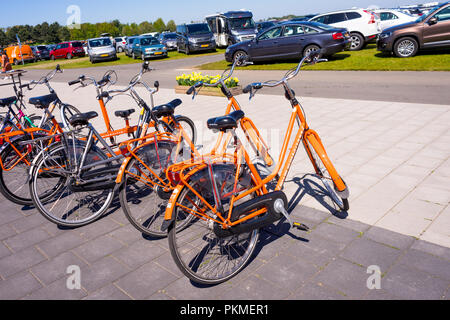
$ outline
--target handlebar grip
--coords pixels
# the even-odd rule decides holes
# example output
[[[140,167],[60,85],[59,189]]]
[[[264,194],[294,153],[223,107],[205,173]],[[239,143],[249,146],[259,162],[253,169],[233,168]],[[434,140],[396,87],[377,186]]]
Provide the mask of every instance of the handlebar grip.
[[[100,95],[101,98],[108,98],[109,97],[109,93],[107,92],[102,92]]]
[[[70,86],[80,83],[82,81],[80,79],[76,79],[78,80],[71,81],[67,84]]]
[[[252,90],[252,85],[249,85],[243,89],[243,93],[244,93],[246,94],[251,92]]]
[[[195,86],[191,86],[186,92],[187,95],[191,95],[193,92],[195,88]]]

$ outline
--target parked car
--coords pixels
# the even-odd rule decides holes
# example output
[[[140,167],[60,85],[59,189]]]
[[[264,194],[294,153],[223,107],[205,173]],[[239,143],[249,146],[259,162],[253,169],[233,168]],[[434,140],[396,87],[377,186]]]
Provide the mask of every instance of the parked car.
[[[169,33],[164,33],[160,34],[159,39],[159,40],[167,49],[168,50],[176,50],[177,48],[177,34],[173,32],[167,32]]]
[[[258,32],[256,25],[253,19],[253,13],[249,11],[240,10],[238,11],[231,11],[224,13],[218,13],[205,17],[206,21],[216,40],[216,45],[219,47],[225,47],[240,42],[240,41],[251,40],[255,38]]]
[[[377,46],[379,51],[394,53],[396,56],[404,58],[415,56],[420,49],[450,47],[450,2],[446,2],[438,6],[431,10],[428,15],[423,15],[413,22],[392,27],[385,29],[380,35],[377,42]]]
[[[199,23],[197,24],[186,24],[177,26],[177,48],[178,52],[183,52],[188,55],[192,52],[205,51],[216,50],[216,40],[207,23]]]
[[[116,51],[119,53],[124,52],[125,47],[127,42],[126,39],[128,37],[116,37],[115,40],[116,47]]]
[[[140,58],[143,60],[154,57],[168,57],[167,48],[161,44],[157,38],[149,36],[141,36],[134,42],[132,50],[132,58],[135,59]]]
[[[55,44],[49,44],[51,45],[46,45],[47,48],[49,52],[50,52],[55,49],[57,45]]]
[[[17,46],[11,46],[6,48],[5,50],[10,62],[14,64],[14,65],[18,65],[22,63],[22,58],[25,63],[31,62],[35,62],[36,61],[36,57],[35,57],[31,48],[29,45],[22,45],[21,47]]]
[[[115,47],[113,43],[109,37],[102,37],[100,38],[88,39],[88,53],[91,63],[95,63],[98,61],[113,60],[117,60],[117,53]]]
[[[82,44],[80,41],[72,41],[70,42],[65,42],[58,44],[54,50],[50,51],[50,58],[51,60],[60,59],[71,59],[74,57],[84,57],[85,53],[83,49]]]
[[[395,26],[400,24],[407,23],[411,22],[416,20],[417,18],[405,13],[396,10],[384,9],[380,9],[373,12],[378,15],[380,18],[380,26],[381,30],[383,30],[389,27]]]
[[[256,39],[239,43],[231,46],[226,50],[225,57],[228,62],[232,62],[242,57],[250,61],[261,61],[287,59],[298,59],[315,51],[320,51],[322,56],[329,56],[342,51],[349,47],[351,43],[351,38],[347,29],[333,27],[319,23],[313,22],[286,22],[275,26],[258,35]]]
[[[50,52],[47,48],[46,46],[42,45],[38,46],[31,46],[34,56],[35,54],[36,61],[43,60],[49,60],[50,58]]]
[[[270,21],[267,21],[263,22],[257,22],[256,25],[259,33],[266,30],[267,29],[272,27],[276,25],[274,22]]]
[[[124,49],[125,54],[129,57],[131,57],[132,53],[132,48],[135,40],[139,38],[139,36],[130,36],[132,37],[127,37],[127,42]]]
[[[159,37],[160,33],[156,32],[152,32],[143,34],[139,35],[141,36],[149,36],[157,38]]]
[[[381,31],[379,24],[380,20],[375,14],[370,11],[361,9],[350,9],[352,10],[338,11],[320,15],[319,15],[309,20],[310,21],[326,24],[339,28],[346,28],[350,33],[352,40],[351,46],[349,50],[355,51],[360,50],[370,41],[375,41],[377,36]]]

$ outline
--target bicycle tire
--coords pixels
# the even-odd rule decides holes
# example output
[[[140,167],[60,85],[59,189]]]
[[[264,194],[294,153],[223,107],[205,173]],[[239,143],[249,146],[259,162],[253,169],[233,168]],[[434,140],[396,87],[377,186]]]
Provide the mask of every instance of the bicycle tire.
[[[60,226],[69,227],[80,227],[91,223],[101,217],[109,207],[114,198],[114,187],[97,191],[84,191],[76,192],[68,174],[58,174],[58,170],[49,171],[45,171],[45,161],[60,170],[69,165],[67,160],[73,161],[73,154],[66,151],[66,146],[62,143],[58,143],[48,149],[48,152],[40,154],[38,159],[36,159],[34,169],[29,184],[30,192],[34,205],[43,216],[48,220]],[[42,182],[47,179],[55,178],[60,179],[64,179],[64,185],[59,181],[53,186],[48,195],[44,198],[39,197],[36,190],[44,190],[44,184],[37,181]],[[107,156],[98,148],[93,146],[88,153],[86,164],[107,159]],[[71,197],[70,191],[73,194],[85,194],[86,201],[72,196],[69,203],[65,205],[56,207],[60,199]],[[85,142],[77,141],[73,147],[81,155],[85,148]],[[89,198],[95,200],[96,197],[99,203],[88,203]],[[69,211],[69,207],[74,201],[74,205]],[[81,212],[81,209],[86,209],[87,213]],[[47,206],[51,206],[52,211],[50,212]],[[67,220],[73,216],[75,220]],[[61,164],[57,162],[59,157]],[[98,176],[103,175],[99,171]],[[111,167],[110,163],[105,166]]]
[[[176,119],[186,132],[194,145],[196,144],[197,136],[197,130],[195,125],[193,121],[189,118],[185,116],[181,115],[177,116],[176,115]],[[173,130],[174,128],[173,124],[172,123],[171,126]]]
[[[71,130],[75,129],[70,125],[70,118],[76,114],[81,114],[81,112],[75,107],[71,105],[67,104],[62,104],[60,111],[61,119],[64,128],[66,128],[67,130]]]
[[[213,231],[214,225],[211,221],[206,222],[198,218],[191,218],[187,224],[182,216],[194,216],[188,213],[182,213],[179,205],[176,205],[173,212],[175,216],[174,222],[169,227],[168,233],[169,247],[170,251],[175,263],[182,273],[194,282],[206,285],[216,285],[227,281],[235,276],[243,270],[247,265],[252,257],[257,245],[259,237],[259,228],[246,233],[225,238],[218,238]],[[200,205],[199,200],[195,194],[185,185],[179,193],[176,202],[186,206],[193,205]],[[210,199],[208,202],[212,201],[207,193],[211,191],[199,186],[195,180],[200,181],[205,181],[200,177],[208,173],[204,172],[200,172],[193,175],[189,180],[189,184],[206,199]],[[233,262],[232,270],[226,271],[224,267],[219,268],[222,261],[229,264]],[[216,182],[219,185],[226,180],[220,180],[225,176],[218,174]],[[200,245],[205,244],[205,247],[199,248],[198,253],[194,252],[194,245]],[[184,225],[182,229],[177,226],[180,220]],[[211,275],[205,274],[210,269],[214,270]],[[180,247],[184,242],[188,247],[188,249]],[[215,168],[214,175],[218,172]],[[200,233],[204,230],[205,234]]]
[[[161,227],[164,220],[165,209],[172,190],[166,192],[160,185],[152,186],[150,180],[161,185],[161,183],[154,175],[155,174],[165,180],[165,170],[171,163],[170,156],[177,145],[171,142],[164,142],[158,142],[158,153],[154,144],[150,144],[142,148],[136,153],[140,160],[144,162],[154,173],[150,172],[146,167],[135,158],[131,159],[125,170],[119,192],[120,203],[125,215],[131,224],[140,232],[146,235],[156,238],[162,238],[167,236],[167,232],[162,232]]]

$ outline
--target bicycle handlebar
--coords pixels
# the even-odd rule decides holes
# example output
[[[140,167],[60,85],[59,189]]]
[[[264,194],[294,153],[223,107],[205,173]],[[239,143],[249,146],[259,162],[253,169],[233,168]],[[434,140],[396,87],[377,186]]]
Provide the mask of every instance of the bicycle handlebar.
[[[263,88],[261,87],[275,87],[287,82],[288,81],[297,76],[301,68],[305,62],[312,64],[312,65],[321,62],[327,62],[327,59],[320,59],[320,52],[313,52],[307,56],[302,58],[299,63],[296,67],[288,71],[282,79],[278,81],[270,80],[262,83],[258,82],[259,83],[253,83],[249,85],[243,89],[243,93],[250,93],[250,100],[256,93],[252,90],[258,90]]]
[[[42,77],[37,81],[36,80],[32,80],[30,83],[19,86],[21,89],[26,88],[29,90],[33,90],[37,85],[41,85],[44,84],[48,85],[48,82],[53,79],[54,76],[58,73],[63,73],[63,70],[61,69],[59,63],[55,68],[55,69],[51,71],[46,75]],[[29,87],[32,86],[34,87]]]

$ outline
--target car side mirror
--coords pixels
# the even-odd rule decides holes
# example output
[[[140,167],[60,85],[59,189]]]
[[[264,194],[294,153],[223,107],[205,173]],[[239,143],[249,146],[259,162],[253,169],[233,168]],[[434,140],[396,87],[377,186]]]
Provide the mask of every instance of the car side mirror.
[[[437,24],[438,20],[436,17],[433,17],[428,20],[428,24],[431,25]]]

